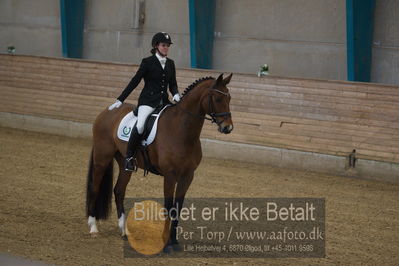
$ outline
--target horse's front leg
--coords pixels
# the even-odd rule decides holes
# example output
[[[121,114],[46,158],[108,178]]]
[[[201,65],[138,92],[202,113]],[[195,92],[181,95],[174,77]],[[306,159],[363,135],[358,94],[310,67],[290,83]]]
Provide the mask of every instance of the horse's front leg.
[[[164,176],[164,206],[168,212],[168,214],[172,213],[170,211],[174,204],[174,195],[176,184],[176,180],[174,176]],[[166,245],[164,248],[164,252],[168,254],[171,250],[172,246],[171,242],[171,238],[169,236],[169,240],[168,240]],[[170,217],[168,218],[172,219],[174,218]]]
[[[172,222],[171,226],[170,239],[170,243],[175,251],[180,251],[181,249],[177,239],[177,229],[179,221],[179,218],[177,214],[180,214],[183,207],[185,196],[191,183],[193,179],[194,173],[192,173],[182,178],[181,178],[177,184],[176,189],[175,198],[173,207],[177,210],[177,213]]]

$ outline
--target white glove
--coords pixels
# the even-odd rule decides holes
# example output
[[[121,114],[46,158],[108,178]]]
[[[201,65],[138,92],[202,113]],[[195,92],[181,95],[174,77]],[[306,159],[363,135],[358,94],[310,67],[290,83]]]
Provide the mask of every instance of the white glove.
[[[179,102],[180,100],[180,96],[178,93],[173,96],[173,100],[176,102]]]
[[[108,109],[109,110],[111,110],[115,108],[119,108],[122,104],[122,102],[118,100],[116,100],[116,102],[109,106]]]

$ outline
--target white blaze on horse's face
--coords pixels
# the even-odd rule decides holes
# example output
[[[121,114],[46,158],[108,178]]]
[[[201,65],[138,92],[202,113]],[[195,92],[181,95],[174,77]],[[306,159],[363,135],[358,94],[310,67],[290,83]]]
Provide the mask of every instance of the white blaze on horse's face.
[[[231,98],[229,91],[226,86],[231,80],[232,74],[230,74],[227,78],[223,79],[223,74],[221,74],[216,81],[215,85],[213,89],[211,89],[209,100],[209,112],[213,120],[218,126],[218,130],[220,133],[229,134],[234,128],[231,115],[229,106]]]

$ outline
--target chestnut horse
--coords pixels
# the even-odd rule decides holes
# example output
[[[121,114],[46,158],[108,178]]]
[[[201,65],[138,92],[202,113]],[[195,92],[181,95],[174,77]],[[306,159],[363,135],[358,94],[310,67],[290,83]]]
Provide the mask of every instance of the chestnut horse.
[[[155,169],[164,177],[164,205],[167,210],[177,206],[180,213],[186,193],[194,177],[194,172],[201,162],[202,154],[200,136],[205,119],[211,120],[217,124],[219,132],[227,134],[234,130],[229,105],[231,97],[226,86],[231,80],[232,74],[223,80],[223,73],[217,79],[209,77],[198,80],[188,87],[184,92],[180,102],[165,109],[158,121],[158,131],[154,140],[147,148],[150,160]],[[96,219],[106,219],[111,205],[112,189],[113,159],[116,159],[119,166],[119,175],[114,190],[118,219],[118,225],[124,238],[126,238],[125,226],[126,218],[124,207],[124,200],[126,188],[131,178],[131,172],[125,170],[125,156],[128,143],[117,138],[117,129],[122,118],[135,107],[125,103],[119,108],[111,110],[107,109],[100,113],[93,124],[93,144],[87,180],[86,209],[91,234],[99,233],[96,224]],[[179,220],[173,218],[168,245],[176,245],[176,228]],[[142,153],[138,152],[137,157],[138,167],[144,169],[144,159]],[[206,117],[207,113],[211,118]]]

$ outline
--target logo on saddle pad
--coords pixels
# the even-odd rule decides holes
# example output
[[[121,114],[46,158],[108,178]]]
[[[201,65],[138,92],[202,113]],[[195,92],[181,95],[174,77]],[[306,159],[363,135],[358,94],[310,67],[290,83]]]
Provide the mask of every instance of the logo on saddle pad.
[[[137,118],[132,111],[125,115],[123,119],[121,121],[118,128],[117,134],[118,138],[124,141],[129,141],[129,138],[133,128],[134,127],[136,122],[137,122]],[[159,113],[155,114],[154,113],[149,116],[151,116],[155,118],[155,120],[152,126],[147,138],[143,140],[142,141],[142,145],[146,146],[151,144],[154,140],[156,135],[158,120],[163,111],[169,106],[165,106]]]
[[[129,137],[132,130],[132,127],[124,126],[122,130],[123,136],[124,137]]]

